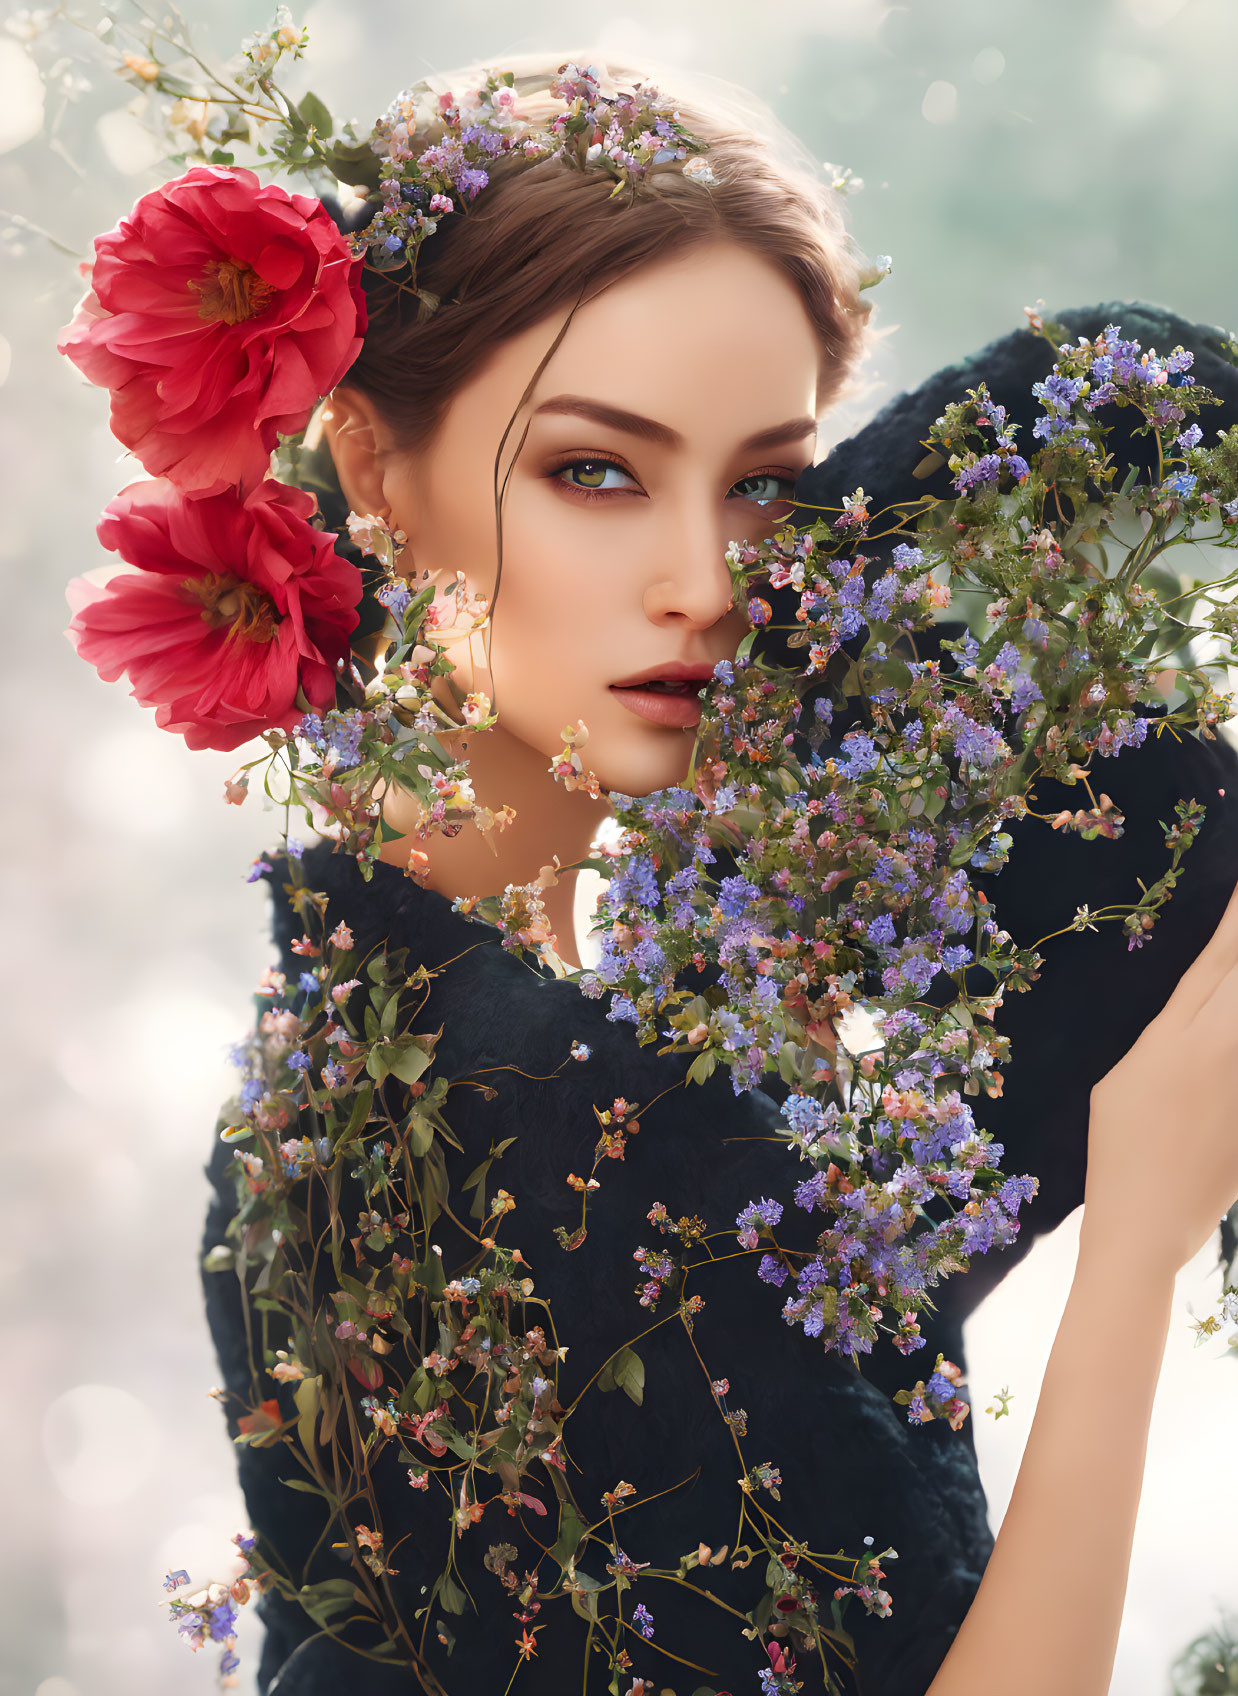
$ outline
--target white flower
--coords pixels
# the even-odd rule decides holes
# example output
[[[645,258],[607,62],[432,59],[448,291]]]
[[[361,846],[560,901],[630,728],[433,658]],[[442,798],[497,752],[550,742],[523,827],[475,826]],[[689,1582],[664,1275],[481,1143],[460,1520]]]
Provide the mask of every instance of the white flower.
[[[700,156],[694,156],[685,163],[682,170],[683,176],[706,186],[711,186],[716,184],[718,180],[707,161]]]

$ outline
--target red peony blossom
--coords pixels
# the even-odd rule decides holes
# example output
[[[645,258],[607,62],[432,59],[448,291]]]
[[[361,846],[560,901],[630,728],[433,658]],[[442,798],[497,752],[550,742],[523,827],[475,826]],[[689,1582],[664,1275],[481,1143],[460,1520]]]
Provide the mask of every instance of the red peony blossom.
[[[320,713],[335,703],[335,662],[349,655],[349,635],[357,626],[362,574],[334,551],[333,533],[316,529],[308,521],[316,506],[312,494],[268,478],[244,501],[236,489],[190,500],[168,479],[138,481],[121,491],[105,508],[97,530],[102,544],[141,571],[117,574],[101,587],[78,576],[67,585],[66,596],[74,615],[65,635],[107,682],[127,672],[140,705],[155,706],[159,727],[182,734],[189,747],[228,751],[272,727],[292,732],[307,700]]]
[[[358,260],[318,199],[290,193],[243,168],[199,166],[141,198],[115,229],[96,238],[94,265],[81,267],[91,285],[57,346],[91,382],[111,390],[111,430],[153,475],[165,475],[185,491],[212,495],[233,484],[247,491],[266,475],[278,435],[302,431],[316,402],[340,381],[360,350],[367,318]]]

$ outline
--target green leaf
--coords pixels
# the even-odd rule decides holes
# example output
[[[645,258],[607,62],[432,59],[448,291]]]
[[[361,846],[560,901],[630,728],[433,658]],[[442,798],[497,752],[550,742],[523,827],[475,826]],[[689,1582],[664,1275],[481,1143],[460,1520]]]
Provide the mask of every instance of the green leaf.
[[[923,480],[947,463],[946,459],[941,453],[934,450],[919,461],[912,471],[912,476],[917,479]]]
[[[342,1141],[346,1142],[359,1133],[367,1120],[374,1092],[373,1085],[368,1084],[361,1086],[352,1110]]]
[[[434,1138],[434,1127],[424,1114],[414,1112],[409,1119],[409,1136],[411,1151],[415,1157],[422,1158],[428,1153]],[[468,1185],[463,1186],[467,1189]]]
[[[550,1553],[551,1558],[566,1572],[574,1557],[586,1530],[586,1526],[576,1509],[569,1503],[562,1507],[560,1519],[560,1534]]]
[[[449,1574],[443,1572],[437,1587],[438,1602],[446,1612],[461,1616],[466,1610],[468,1599],[464,1591],[454,1583]]]
[[[688,1068],[686,1076],[689,1082],[701,1084],[710,1076],[720,1060],[717,1050],[710,1049],[698,1054]]]
[[[326,1499],[323,1491],[317,1486],[305,1480],[297,1479],[283,1479],[284,1486],[292,1490]]]
[[[328,137],[332,134],[333,122],[330,112],[324,103],[316,94],[309,91],[299,103],[298,112],[308,125],[312,125],[320,137]]]
[[[571,1594],[571,1604],[573,1609],[580,1617],[588,1622],[596,1622],[599,1616],[597,1595],[592,1589],[582,1597],[575,1589]],[[578,1581],[582,1575],[577,1574]]]
[[[440,1297],[446,1285],[446,1279],[443,1267],[442,1257],[431,1250],[426,1259],[414,1268],[412,1278],[415,1283],[427,1289],[431,1299],[436,1299]]]
[[[236,160],[233,153],[221,148],[214,148],[209,155],[209,161],[213,164],[224,166],[232,166]]]
[[[315,1421],[320,1407],[322,1381],[321,1374],[304,1378],[295,1385],[294,1400],[298,1415],[298,1436],[302,1447],[308,1456],[312,1457],[317,1453],[314,1432]]]
[[[300,1604],[316,1623],[325,1628],[330,1619],[359,1602],[368,1612],[369,1607],[364,1595],[352,1580],[346,1579],[330,1579],[300,1589],[297,1596]]]
[[[601,1369],[596,1381],[599,1390],[608,1391],[621,1388],[637,1406],[642,1405],[645,1380],[645,1369],[642,1359],[629,1347],[624,1347]]]
[[[408,1084],[417,1082],[430,1063],[430,1056],[425,1049],[412,1042],[400,1045],[392,1044],[387,1046],[383,1056],[386,1070]]]
[[[340,182],[350,186],[363,186],[374,189],[379,185],[381,163],[367,143],[345,143],[338,141],[324,152],[324,163]]]

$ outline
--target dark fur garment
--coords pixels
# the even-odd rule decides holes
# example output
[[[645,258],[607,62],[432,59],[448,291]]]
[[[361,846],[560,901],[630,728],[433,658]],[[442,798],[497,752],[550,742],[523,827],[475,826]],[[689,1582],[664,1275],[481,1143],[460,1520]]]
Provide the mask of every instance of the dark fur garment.
[[[1238,877],[1238,760],[1227,741],[1149,734],[1144,746],[1094,763],[1094,781],[1127,815],[1123,838],[1087,842],[1031,819],[1011,823],[1011,863],[998,875],[973,873],[1000,923],[1024,946],[1070,922],[1076,907],[1131,901],[1170,864],[1159,821],[1172,822],[1175,799],[1196,796],[1208,812],[1178,889],[1143,948],[1129,953],[1120,922],[1047,942],[1041,979],[1027,995],[1008,995],[996,1024],[1013,1042],[1001,1098],[969,1097],[979,1123],[1005,1146],[1004,1170],[1040,1177],[1015,1247],[979,1258],[938,1290],[923,1349],[904,1359],[884,1342],[855,1369],[781,1320],[782,1292],[758,1281],[752,1258],[735,1258],[694,1276],[691,1288],[706,1298],[691,1340],[673,1319],[636,1345],[647,1370],[643,1405],[592,1390],[566,1428],[573,1491],[586,1514],[623,1478],[639,1491],[617,1525],[630,1558],[673,1567],[689,1550],[734,1542],[739,1463],[707,1380],[729,1378],[728,1406],[747,1410],[746,1460],[780,1467],[783,1499],[769,1508],[817,1551],[896,1548],[885,1582],[894,1600],[890,1619],[867,1618],[853,1597],[844,1610],[860,1663],[848,1696],[923,1696],[967,1611],[992,1546],[969,1420],[957,1434],[941,1421],[916,1428],[890,1396],[928,1374],[939,1349],[963,1367],[962,1320],[1029,1247],[1082,1201],[1090,1088],[1130,1047],[1213,932]],[[735,1097],[727,1074],[673,1091],[643,1113],[623,1161],[605,1161],[584,1244],[568,1255],[552,1233],[580,1217],[566,1174],[589,1172],[597,1129],[592,1110],[620,1094],[641,1105],[683,1077],[684,1061],[636,1045],[631,1026],[606,1021],[609,998],[593,1002],[504,952],[491,929],[458,916],[447,900],[380,862],[367,886],[353,861],[322,842],[305,853],[306,881],[330,893],[327,927],[346,919],[362,954],[380,943],[409,949],[408,964],[454,962],[437,978],[417,1028],[442,1031],[434,1069],[458,1081],[485,1070],[496,1099],[462,1083],[450,1093],[445,1115],[466,1151],[448,1156],[455,1187],[503,1136],[517,1139],[491,1172],[518,1200],[502,1239],[522,1248],[569,1352],[559,1380],[565,1404],[615,1348],[653,1321],[637,1303],[635,1248],[661,1241],[645,1216],[655,1200],[726,1229],[751,1199],[785,1195],[801,1174],[777,1140],[779,1085]],[[802,498],[834,504],[861,483],[878,504],[925,492],[909,474],[924,452],[918,444],[942,406],[981,378],[1029,427],[1037,409],[1026,393],[1053,358],[1043,341],[1018,331],[901,397],[801,482]],[[451,1696],[502,1696],[516,1661],[514,1606],[482,1561],[491,1543],[517,1543],[519,1572],[538,1558],[524,1526],[496,1503],[454,1546],[460,1571],[481,1612],[432,1616],[425,1650]],[[686,1696],[701,1686],[747,1694],[768,1658],[740,1634],[740,1621],[682,1589],[645,1579],[624,1602],[644,1601],[656,1623],[651,1645],[630,1634],[635,1673]],[[267,1627],[258,1687],[270,1696],[407,1696],[418,1680],[332,1644],[298,1607],[268,1595],[259,1605]],[[308,1560],[322,1528],[321,1504],[280,1481],[303,1475],[280,1446],[236,1451],[252,1526],[304,1581],[347,1576],[348,1565],[325,1545]],[[409,1628],[447,1557],[452,1530],[441,1492],[413,1492],[390,1443],[375,1467],[395,1594]],[[1195,373],[1227,401],[1204,415],[1205,433],[1238,417],[1238,375],[1208,351],[1210,332],[1144,306],[1119,305],[1066,316],[1074,335],[1113,320],[1164,354],[1179,340],[1201,354]],[[516,1677],[512,1696],[572,1696],[584,1687],[585,1625],[562,1601],[543,1608],[537,1655]],[[207,1310],[226,1386],[245,1405],[253,1400],[251,1369],[236,1275],[204,1273]],[[234,1203],[231,1148],[216,1141],[208,1172],[216,1189],[203,1246],[221,1243]],[[294,982],[301,963],[288,946],[303,928],[282,897],[287,865],[268,855],[280,964]],[[762,1558],[746,1570],[710,1569],[715,1592],[742,1614],[762,1591]],[[1039,782],[1037,811],[1087,804],[1083,789]],[[529,1478],[549,1514],[521,1516],[535,1535],[555,1522],[549,1478]],[[434,1230],[449,1267],[464,1258],[462,1242],[444,1222]],[[593,1051],[548,1082],[577,1038]],[[435,1640],[440,1617],[456,1636],[450,1658]],[[1156,1221],[1131,1220],[1132,1256]],[[801,1656],[805,1691],[821,1690],[820,1674]],[[602,1657],[593,1656],[589,1689],[606,1688]],[[290,1393],[265,1378],[262,1390],[291,1408]],[[591,1548],[581,1566],[604,1579],[603,1562]],[[663,1648],[706,1670],[677,1666]]]

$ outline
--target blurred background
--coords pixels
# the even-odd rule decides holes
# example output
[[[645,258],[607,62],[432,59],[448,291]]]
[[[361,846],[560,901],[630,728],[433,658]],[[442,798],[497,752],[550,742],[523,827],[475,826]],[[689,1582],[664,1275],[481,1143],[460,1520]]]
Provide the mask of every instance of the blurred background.
[[[161,177],[124,85],[63,8],[0,10],[0,444],[7,488],[0,544],[9,626],[22,632],[0,674],[9,726],[6,939],[17,974],[7,1016],[11,1065],[0,1211],[0,1424],[8,1529],[0,1556],[0,1696],[150,1696],[215,1688],[214,1656],[193,1660],[166,1619],[161,1576],[183,1566],[197,1583],[234,1574],[230,1535],[244,1525],[199,1296],[197,1253],[215,1111],[233,1085],[227,1050],[249,1025],[255,977],[268,960],[266,896],[244,882],[250,860],[278,836],[279,815],[220,799],[240,756],[189,752],[115,685],[104,685],[65,642],[64,580],[104,561],[93,534],[100,507],[136,472],[107,430],[107,403],[53,349],[81,290],[74,262]],[[861,246],[895,262],[876,295],[882,337],[864,390],[829,420],[829,440],[846,436],[898,390],[1024,322],[1022,309],[1144,298],[1211,324],[1234,322],[1233,219],[1238,183],[1238,11],[1229,0],[921,0],[897,6],[878,0],[642,0],[410,5],[408,0],[321,0],[293,17],[311,28],[309,57],[287,79],[367,127],[399,89],[425,73],[533,47],[659,58],[740,82],[771,104],[818,158],[864,179],[848,210]],[[1194,1348],[1189,1321],[1213,1310],[1221,1285],[1209,1252],[1182,1273],[1153,1427],[1114,1696],[1169,1696],[1174,1656],[1238,1603],[1238,1471],[1233,1464],[1238,1368],[1218,1338]],[[1041,1244],[979,1311],[969,1330],[972,1418],[995,1530],[1007,1504],[1074,1262],[1077,1216]],[[271,15],[258,0],[191,0],[185,12],[199,46],[218,64]],[[252,1691],[256,1625],[242,1616],[243,1692]],[[1063,1551],[1063,1582],[1086,1582],[1086,1552]],[[1007,1418],[986,1413],[999,1389],[1012,1392]],[[105,8],[86,5],[74,14],[93,26]]]

